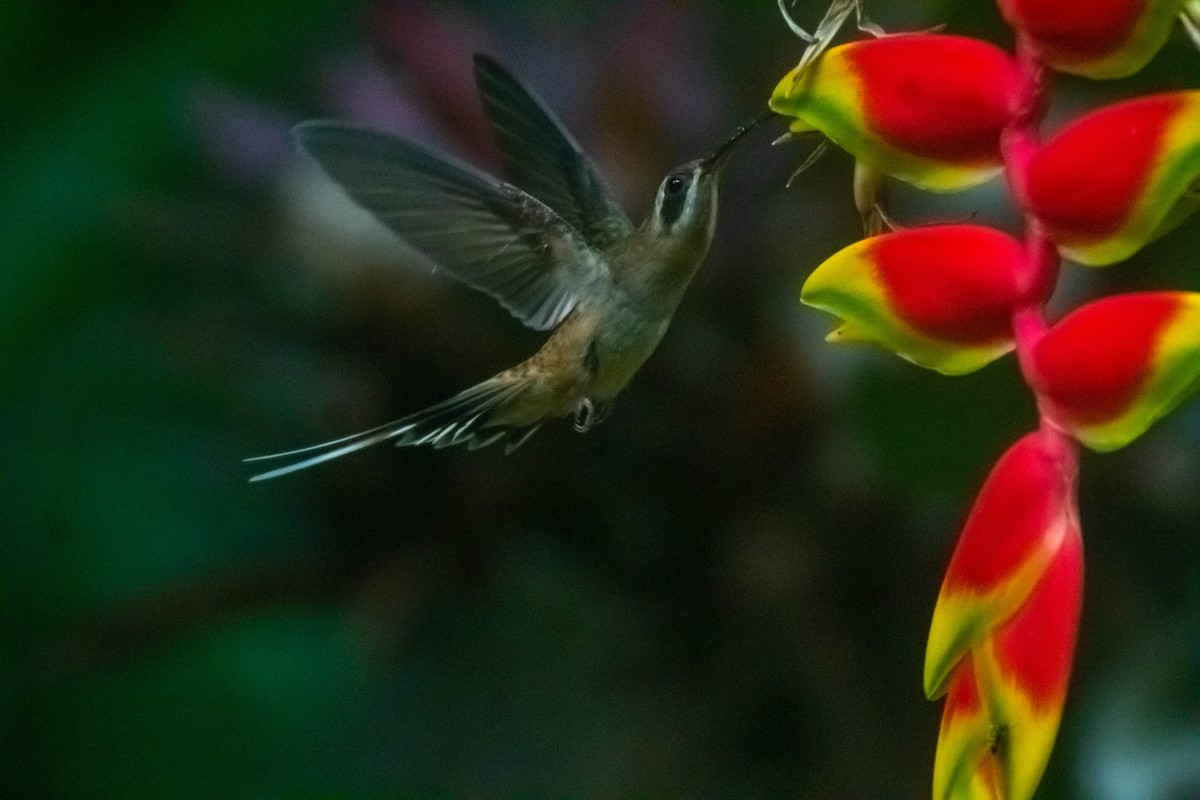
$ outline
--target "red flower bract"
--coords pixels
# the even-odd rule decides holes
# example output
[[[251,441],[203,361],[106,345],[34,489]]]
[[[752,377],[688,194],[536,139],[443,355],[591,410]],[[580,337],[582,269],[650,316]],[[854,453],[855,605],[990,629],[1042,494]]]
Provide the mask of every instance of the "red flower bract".
[[[981,344],[1005,339],[1011,335],[1011,316],[1018,299],[1017,274],[1024,257],[1019,243],[1001,232],[981,226],[957,225],[921,228],[898,232],[871,240],[872,254],[886,291],[905,321],[921,332],[938,339],[959,344]]]
[[[1067,538],[1079,532],[1074,503],[1075,465],[1069,444],[1059,434],[1041,431],[1024,436],[1005,453],[989,474],[970,513],[949,564],[932,623],[926,663],[926,692],[933,698],[946,689],[948,676],[958,660],[1023,607]]]
[[[1047,761],[1061,714],[1072,661],[1082,590],[1082,550],[1075,496],[1076,455],[1070,441],[1055,431],[1043,429],[1022,438],[1004,454],[987,478],[956,547],[934,613],[926,655],[925,690],[930,698],[947,694],[935,763],[934,800],[984,797],[1029,800]]]
[[[863,43],[852,51],[851,59],[862,80],[867,124],[888,144],[915,155],[958,162],[987,161],[996,158],[1000,134],[1009,116],[1007,87],[1014,76],[1012,57],[992,45],[966,37],[925,34],[891,36]]]
[[[1144,11],[1146,0],[999,0],[999,5],[1007,21],[1016,28],[1023,31],[1040,44],[1054,50],[1079,56],[1096,57],[1107,55],[1125,42]]]
[[[1055,518],[1062,513],[1065,478],[1057,456],[1046,448],[1041,435],[1031,434],[1012,447],[997,464],[981,491],[955,550],[946,577],[947,590],[967,589],[978,592],[987,592],[1011,577],[1015,570],[1031,556],[1031,552],[1044,544],[1045,537]]]
[[[1038,151],[1030,162],[1027,177],[1027,199],[1031,210],[1047,227],[1051,235],[1061,243],[1108,236],[1122,227],[1144,189],[1161,154],[1168,123],[1186,102],[1180,94],[1161,94],[1120,103],[1087,115],[1065,128]]]
[[[1097,79],[1124,77],[1135,73],[1150,60],[1166,41],[1186,0],[998,0],[1003,14],[1042,62],[1055,69]]]
[[[1038,345],[1035,359],[1040,391],[1077,424],[1090,424],[1104,422],[1124,412],[1131,404],[1154,365],[1154,356],[1160,334],[1180,310],[1177,295],[1163,292],[1116,296],[1102,299],[1080,309],[1060,322]]]
[[[1082,543],[1076,529],[1064,537],[1061,548],[1020,613],[997,632],[995,640],[998,664],[1018,682],[1036,711],[1061,708],[1071,669],[1081,601],[1083,574]]]

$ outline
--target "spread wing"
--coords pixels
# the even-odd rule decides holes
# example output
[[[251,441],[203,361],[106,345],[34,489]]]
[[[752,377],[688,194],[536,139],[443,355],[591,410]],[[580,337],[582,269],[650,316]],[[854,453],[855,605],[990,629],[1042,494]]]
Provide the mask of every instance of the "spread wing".
[[[476,81],[509,177],[513,182],[554,210],[579,231],[592,246],[602,250],[631,232],[633,226],[615,201],[604,179],[586,157],[571,135],[542,101],[496,61],[478,53],[475,57]]]
[[[300,124],[292,131],[300,146],[356,201],[418,251],[459,280],[491,296],[528,326],[538,329],[553,328],[572,310],[591,281],[605,268],[599,256],[568,223],[538,199],[454,159],[388,135],[335,122],[316,121]]]

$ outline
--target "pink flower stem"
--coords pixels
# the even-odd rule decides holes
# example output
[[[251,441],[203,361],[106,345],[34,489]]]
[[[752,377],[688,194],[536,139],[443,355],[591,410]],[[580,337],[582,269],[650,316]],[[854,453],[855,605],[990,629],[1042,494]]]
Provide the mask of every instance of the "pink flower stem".
[[[1036,396],[1043,436],[1054,440],[1065,465],[1075,463],[1076,449],[1073,441],[1051,421],[1048,404],[1038,391],[1036,375],[1033,365],[1033,350],[1048,328],[1044,300],[1051,295],[1058,278],[1060,260],[1056,248],[1036,218],[1026,212],[1024,241],[1027,257],[1019,282],[1025,300],[1014,309],[1012,324],[1018,359],[1023,377]],[[1014,198],[1020,207],[1027,208],[1026,179],[1029,163],[1040,144],[1039,127],[1045,113],[1047,101],[1047,71],[1036,50],[1025,37],[1019,36],[1017,46],[1018,79],[1010,102],[1010,116],[1001,138],[1001,151],[1006,173]]]

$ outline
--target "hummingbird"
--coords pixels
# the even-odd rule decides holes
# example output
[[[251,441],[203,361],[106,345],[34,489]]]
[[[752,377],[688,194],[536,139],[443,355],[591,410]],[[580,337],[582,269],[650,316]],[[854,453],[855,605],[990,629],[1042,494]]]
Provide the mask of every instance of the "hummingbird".
[[[309,121],[292,129],[296,142],[347,194],[436,267],[491,297],[531,329],[554,331],[534,356],[433,406],[372,429],[310,447],[246,460],[292,459],[290,463],[254,476],[252,482],[280,477],[386,441],[402,446],[428,445],[437,448],[464,445],[473,450],[501,441],[509,454],[550,419],[573,416],[575,430],[585,432],[608,417],[616,397],[659,344],[714,235],[720,176],[734,145],[752,128],[774,115],[769,111],[739,128],[711,154],[672,169],[660,183],[649,218],[636,228],[614,199],[605,180],[547,104],[495,60],[481,53],[474,58],[475,80],[510,182],[501,181],[451,156],[393,136],[335,121]]]

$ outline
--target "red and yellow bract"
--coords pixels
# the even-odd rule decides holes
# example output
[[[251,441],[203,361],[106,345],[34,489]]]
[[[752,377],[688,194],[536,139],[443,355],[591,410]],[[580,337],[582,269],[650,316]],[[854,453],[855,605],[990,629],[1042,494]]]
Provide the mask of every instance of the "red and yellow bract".
[[[854,42],[830,49],[817,62],[801,72],[794,70],[781,80],[770,99],[771,109],[794,118],[793,132],[819,130],[858,159],[887,174],[932,191],[956,191],[988,180],[1001,172],[1000,136],[1009,114],[1011,88],[1017,76],[1015,61],[997,47],[971,38],[930,34],[906,34]]]
[[[1051,751],[1066,694],[1082,596],[1082,548],[1075,496],[1075,462],[1073,453],[1055,433],[1043,431],[1024,437],[1001,458],[984,484],[956,548],[936,606],[926,656],[925,689],[931,699],[947,694],[934,769],[934,800],[953,798],[999,798],[1025,800],[1033,795]]]
[[[1152,240],[1173,229],[1200,205],[1194,189],[1200,177],[1200,90],[1153,95],[1109,106],[1074,121],[1039,149],[1030,160],[1026,183],[1025,202],[1066,256],[1088,265],[1106,265],[1125,259]]]
[[[944,225],[898,231],[860,241],[835,254],[814,270],[801,289],[802,302],[833,313],[845,321],[829,338],[834,341],[873,341],[915,363],[950,375],[974,371],[1013,349],[1011,318],[1015,307],[1026,299],[1018,281],[1026,258],[1020,243],[998,230],[976,225]]]
[[[1121,447],[1139,436],[1154,423],[1200,389],[1200,294],[1180,292],[1150,292],[1111,296],[1078,308],[1049,330],[1034,350],[1035,387],[1047,402],[1052,421],[1091,448],[1104,451]]]
[[[1140,70],[1165,43],[1185,0],[999,0],[999,5],[1008,23],[1028,37],[1043,62],[1059,70],[1091,78],[1116,78],[1128,76]]]

